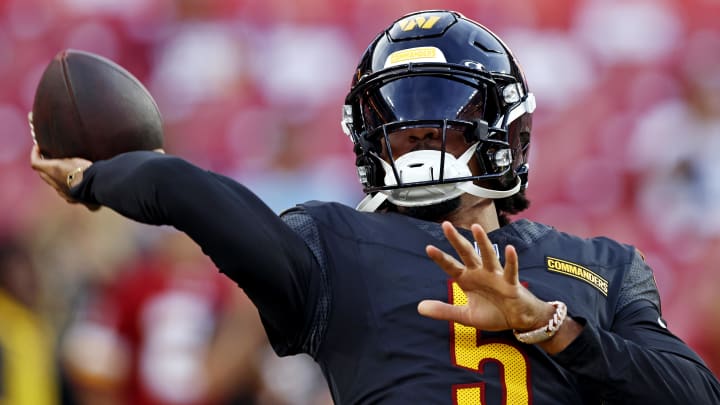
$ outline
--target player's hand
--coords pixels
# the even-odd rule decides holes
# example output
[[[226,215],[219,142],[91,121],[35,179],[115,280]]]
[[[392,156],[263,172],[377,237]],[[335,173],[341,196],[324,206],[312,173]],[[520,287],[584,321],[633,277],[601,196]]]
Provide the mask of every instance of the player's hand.
[[[505,250],[505,268],[501,266],[490,241],[482,227],[476,224],[472,225],[471,230],[479,248],[480,256],[476,252],[472,243],[463,237],[450,222],[443,222],[442,227],[445,235],[463,262],[461,262],[434,246],[427,246],[426,252],[431,259],[456,281],[466,294],[468,300],[467,305],[459,306],[433,300],[425,300],[419,303],[418,310],[420,314],[434,319],[447,320],[489,331],[498,331],[511,329],[524,330],[536,329],[546,323],[554,311],[554,307],[536,297],[520,283],[518,272],[518,257],[514,247],[508,245]]]
[[[47,184],[51,186],[60,196],[68,202],[74,204],[80,203],[84,205],[92,211],[99,209],[100,205],[83,203],[74,199],[70,196],[70,188],[76,185],[80,182],[83,171],[93,164],[92,162],[81,158],[51,159],[45,159],[41,154],[37,145],[34,145],[31,152],[31,166]]]

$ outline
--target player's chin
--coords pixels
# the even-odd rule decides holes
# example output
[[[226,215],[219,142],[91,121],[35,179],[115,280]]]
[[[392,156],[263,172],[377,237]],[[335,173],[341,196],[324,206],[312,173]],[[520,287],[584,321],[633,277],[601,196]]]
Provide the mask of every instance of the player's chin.
[[[397,207],[397,211],[405,215],[419,219],[429,221],[438,222],[444,220],[453,212],[460,207],[461,201],[459,197],[453,199],[427,206],[409,207]]]

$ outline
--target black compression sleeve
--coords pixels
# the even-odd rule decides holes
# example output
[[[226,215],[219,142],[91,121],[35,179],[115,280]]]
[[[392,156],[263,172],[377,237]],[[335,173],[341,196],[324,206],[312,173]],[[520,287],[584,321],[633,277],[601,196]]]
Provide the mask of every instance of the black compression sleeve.
[[[680,340],[660,325],[660,314],[650,301],[640,300],[625,307],[618,315],[611,332],[600,329],[593,325],[586,323],[580,336],[563,351],[552,358],[576,376],[586,392],[592,392],[597,398],[598,392],[607,403],[620,404],[720,404],[720,386],[717,380],[698,357]]]
[[[150,152],[130,152],[106,161],[97,162],[85,171],[82,183],[73,190],[73,197],[82,201],[102,204],[133,220],[149,224],[170,225],[189,235],[215,263],[219,269],[242,287],[257,307],[269,333],[285,337],[288,346],[296,345],[313,309],[307,302],[314,299],[307,296],[308,291],[318,291],[310,284],[318,282],[317,262],[303,240],[295,233],[269,208],[248,189],[229,178],[203,170],[179,158]]]

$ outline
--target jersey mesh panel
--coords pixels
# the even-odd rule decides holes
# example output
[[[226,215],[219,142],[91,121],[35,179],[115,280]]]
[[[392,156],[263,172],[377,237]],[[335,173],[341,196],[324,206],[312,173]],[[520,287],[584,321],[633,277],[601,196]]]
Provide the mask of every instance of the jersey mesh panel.
[[[309,333],[302,345],[302,350],[315,358],[325,332],[327,326],[330,303],[330,289],[328,275],[327,263],[320,239],[317,227],[312,218],[303,212],[293,211],[282,215],[283,221],[295,231],[298,235],[302,237],[312,252],[319,264],[321,269],[321,280],[322,286]]]

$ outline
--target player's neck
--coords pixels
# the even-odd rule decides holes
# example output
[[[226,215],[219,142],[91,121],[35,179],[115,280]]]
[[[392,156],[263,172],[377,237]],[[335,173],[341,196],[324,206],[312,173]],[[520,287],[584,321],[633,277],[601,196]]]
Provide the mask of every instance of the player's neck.
[[[461,197],[461,204],[457,209],[447,216],[446,220],[450,221],[454,226],[469,229],[473,223],[481,225],[486,232],[490,232],[500,227],[496,209],[493,200],[476,197],[469,194],[466,194]]]

